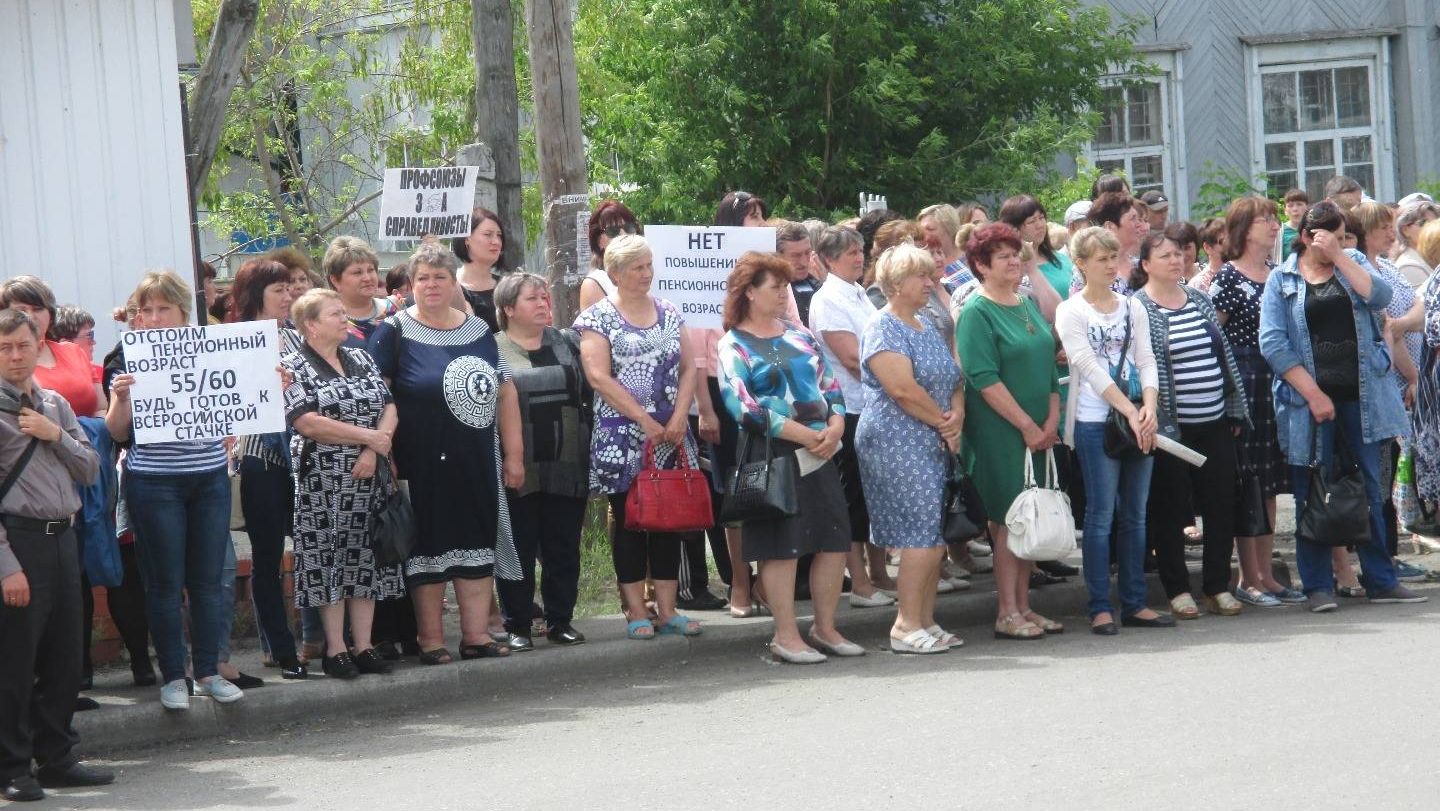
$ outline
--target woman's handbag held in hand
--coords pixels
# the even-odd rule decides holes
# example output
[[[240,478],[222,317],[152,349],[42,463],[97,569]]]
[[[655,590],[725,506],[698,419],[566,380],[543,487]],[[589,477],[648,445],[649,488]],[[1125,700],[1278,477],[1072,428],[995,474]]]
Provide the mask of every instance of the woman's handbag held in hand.
[[[1335,427],[1335,450],[1332,474],[1328,475],[1320,462],[1320,424],[1315,425],[1315,448],[1309,472],[1309,492],[1303,509],[1297,518],[1296,535],[1298,540],[1321,546],[1348,547],[1370,543],[1369,504],[1363,477],[1358,465],[1342,466],[1340,459],[1344,444],[1338,422]]]
[[[764,438],[764,459],[750,461],[749,454],[752,438],[751,432],[743,429],[738,454],[739,461],[726,484],[719,522],[725,524],[741,523],[752,520],[774,520],[794,516],[799,512],[797,489],[798,472],[795,454],[783,453],[778,457],[773,454],[772,440],[768,432]]]
[[[371,546],[377,566],[391,566],[404,563],[409,558],[416,539],[416,524],[412,505],[392,473],[389,461],[385,456],[377,456],[373,491],[376,504],[371,520]]]
[[[625,504],[625,526],[627,530],[671,533],[704,530],[714,525],[709,480],[690,457],[683,440],[675,446],[680,467],[673,469],[659,469],[655,466],[653,441],[647,439],[644,446],[642,467],[633,479]]]
[[[955,454],[949,454],[948,473],[943,503],[942,530],[943,540],[948,544],[960,543],[982,536],[985,532],[987,517],[975,485],[960,463]]]
[[[1068,497],[1064,491],[1057,489],[1057,472],[1053,448],[1046,451],[1047,473],[1045,487],[1037,486],[1033,468],[1033,455],[1028,449],[1024,450],[1024,488],[1011,505],[1005,517],[1008,531],[1007,545],[1012,554],[1023,560],[1042,561],[1063,559],[1076,550],[1075,526]]]

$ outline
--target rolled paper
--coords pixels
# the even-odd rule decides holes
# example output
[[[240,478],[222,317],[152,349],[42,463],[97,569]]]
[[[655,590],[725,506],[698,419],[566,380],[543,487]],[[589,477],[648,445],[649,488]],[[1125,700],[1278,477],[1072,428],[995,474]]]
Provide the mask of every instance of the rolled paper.
[[[1207,457],[1186,446],[1167,437],[1156,434],[1156,448],[1172,455],[1196,467],[1200,467],[1205,464]]]

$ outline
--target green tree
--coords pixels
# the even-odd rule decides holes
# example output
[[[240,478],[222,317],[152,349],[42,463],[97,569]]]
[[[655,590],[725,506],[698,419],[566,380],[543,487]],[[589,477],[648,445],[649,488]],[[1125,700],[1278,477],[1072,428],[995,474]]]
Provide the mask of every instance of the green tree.
[[[580,0],[577,53],[594,178],[623,190],[626,200],[650,221],[706,221],[723,192],[741,187],[759,194],[788,216],[853,212],[859,191],[886,194],[893,208],[910,211],[930,202],[1001,194],[1050,182],[1053,155],[1074,149],[1092,136],[1102,74],[1140,70],[1130,42],[1131,23],[1113,24],[1106,10],[1084,7],[1078,0],[797,0],[781,4],[730,0]]]

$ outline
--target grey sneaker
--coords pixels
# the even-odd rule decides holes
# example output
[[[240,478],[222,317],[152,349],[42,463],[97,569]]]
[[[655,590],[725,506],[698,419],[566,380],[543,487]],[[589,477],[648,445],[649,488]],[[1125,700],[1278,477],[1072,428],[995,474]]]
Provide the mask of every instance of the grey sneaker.
[[[221,676],[215,675],[198,681],[197,684],[200,694],[209,696],[216,701],[222,703],[229,703],[237,701],[243,697],[244,693],[238,686]]]
[[[1386,590],[1371,592],[1368,601],[1377,604],[1406,603],[1422,603],[1428,601],[1428,597],[1414,592],[1402,585],[1398,584],[1394,587]]]
[[[1333,592],[1317,591],[1308,595],[1306,604],[1308,609],[1311,613],[1324,613],[1334,611],[1338,609],[1338,603]]]
[[[160,692],[160,700],[163,707],[172,710],[188,710],[190,697],[189,688],[186,679],[182,678],[165,683]]]

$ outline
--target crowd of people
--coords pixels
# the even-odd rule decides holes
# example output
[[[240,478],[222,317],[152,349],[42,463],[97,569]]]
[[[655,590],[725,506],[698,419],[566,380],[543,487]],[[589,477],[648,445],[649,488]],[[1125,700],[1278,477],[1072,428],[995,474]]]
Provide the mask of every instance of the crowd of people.
[[[928,205],[912,218],[884,208],[841,223],[775,220],[763,198],[737,190],[719,202],[714,225],[775,228],[776,252],[744,254],[729,275],[722,328],[688,327],[677,306],[653,294],[654,255],[635,216],[621,201],[603,201],[588,220],[594,266],[581,284],[574,324],[556,324],[547,279],[510,266],[500,217],[476,208],[467,237],[424,241],[409,260],[383,273],[377,253],[356,237],[335,238],[314,273],[308,256],[292,247],[245,261],[222,292],[212,267],[204,275],[210,322],[280,321],[286,431],[220,440],[137,443],[132,435],[132,385],[120,345],[96,365],[94,318],[57,302],[43,279],[22,275],[0,286],[0,551],[6,684],[36,684],[0,699],[0,775],[8,798],[34,798],[31,759],[48,785],[90,785],[110,777],[73,761],[70,718],[91,679],[89,545],[114,542],[119,573],[103,586],[137,686],[158,685],[163,708],[184,711],[195,694],[231,703],[264,681],[229,664],[236,584],[232,512],[249,535],[253,606],[266,659],[286,679],[306,679],[315,665],[333,679],[386,673],[404,656],[429,666],[535,650],[537,626],[551,645],[574,645],[582,528],[590,498],[603,495],[627,638],[702,634],[702,622],[682,611],[773,617],[772,657],[796,665],[866,654],[835,622],[843,592],[853,608],[895,607],[889,650],[932,655],[964,644],[936,619],[936,595],[971,588],[970,575],[994,570],[996,639],[1037,642],[1066,628],[1030,608],[1031,588],[1083,572],[1061,561],[1030,561],[1010,543],[1007,514],[1036,471],[1057,470],[1078,524],[1090,631],[1101,635],[1294,603],[1329,612],[1345,597],[1387,604],[1425,600],[1404,585],[1428,573],[1397,559],[1405,483],[1433,525],[1440,480],[1440,205],[1418,192],[1391,206],[1368,198],[1354,181],[1337,176],[1319,201],[1292,190],[1282,204],[1247,196],[1203,224],[1172,221],[1162,193],[1133,194],[1123,178],[1105,176],[1055,224],[1035,196],[1013,196],[991,216],[979,203]],[[1278,582],[1272,568],[1276,495],[1289,492],[1304,513],[1314,468],[1358,467],[1369,512],[1369,540],[1350,551],[1315,537],[1297,542],[1298,583]],[[633,514],[637,487],[659,468],[706,468],[709,527],[653,527]],[[192,323],[193,290],[173,271],[148,272],[115,317],[132,331]],[[414,545],[398,560],[376,548],[374,515],[399,492],[414,506]],[[968,476],[977,531],[957,538],[947,529],[946,502]],[[441,619],[452,587],[461,624],[453,655]],[[1157,570],[1169,611],[1146,605],[1145,571]],[[293,547],[293,624],[281,576],[287,536]],[[1186,564],[1186,545],[1203,547],[1198,592]],[[1198,466],[1162,450],[1170,440],[1204,455]],[[811,599],[814,621],[802,634],[795,605]],[[710,591],[707,545],[727,596]]]

